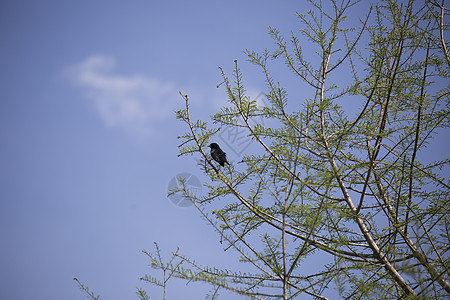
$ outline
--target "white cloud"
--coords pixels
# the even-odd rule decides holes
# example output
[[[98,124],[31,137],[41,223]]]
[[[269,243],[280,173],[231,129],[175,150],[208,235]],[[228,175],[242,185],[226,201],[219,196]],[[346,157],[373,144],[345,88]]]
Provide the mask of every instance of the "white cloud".
[[[157,122],[173,116],[172,110],[176,102],[180,97],[176,88],[170,83],[160,81],[154,78],[143,76],[123,76],[116,73],[115,70],[116,63],[114,57],[103,56],[99,55],[97,56],[92,56],[73,66],[67,69],[67,73],[73,81],[87,90],[88,94],[100,116],[107,126],[112,127],[119,128],[131,134],[136,135],[141,138],[148,137],[152,132],[152,127],[157,126]]]

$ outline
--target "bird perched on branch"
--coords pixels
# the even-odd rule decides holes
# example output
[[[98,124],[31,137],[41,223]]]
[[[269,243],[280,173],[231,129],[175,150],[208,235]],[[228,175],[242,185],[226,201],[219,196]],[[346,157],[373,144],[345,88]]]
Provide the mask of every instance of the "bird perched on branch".
[[[229,164],[226,158],[226,153],[221,150],[218,144],[214,143],[211,143],[208,147],[212,148],[211,149],[210,153],[212,158],[222,166],[224,166],[225,162],[227,164]]]

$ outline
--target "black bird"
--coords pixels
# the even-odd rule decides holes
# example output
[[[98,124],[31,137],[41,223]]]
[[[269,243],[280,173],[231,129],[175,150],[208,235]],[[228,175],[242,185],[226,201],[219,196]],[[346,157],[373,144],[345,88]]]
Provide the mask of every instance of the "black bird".
[[[226,158],[226,153],[221,150],[218,144],[214,143],[211,143],[208,147],[212,148],[211,149],[210,153],[212,158],[222,166],[224,166],[225,163],[229,164]]]

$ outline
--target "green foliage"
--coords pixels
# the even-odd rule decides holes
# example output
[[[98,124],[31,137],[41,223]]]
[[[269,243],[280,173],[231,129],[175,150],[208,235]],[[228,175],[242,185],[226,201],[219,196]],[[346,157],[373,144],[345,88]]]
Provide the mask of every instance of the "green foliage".
[[[334,288],[344,299],[441,299],[450,294],[449,275],[449,209],[450,183],[445,173],[449,167],[449,158],[435,160],[425,155],[428,146],[442,138],[439,133],[449,128],[450,91],[448,84],[450,59],[443,33],[446,29],[443,16],[449,12],[434,1],[419,2],[386,0],[377,2],[360,20],[359,26],[347,22],[358,10],[358,1],[309,1],[312,10],[297,14],[301,28],[291,32],[288,39],[276,28],[269,28],[269,34],[274,42],[274,50],[254,51],[246,50],[248,61],[261,70],[265,78],[267,105],[263,106],[246,94],[243,75],[236,60],[231,78],[220,69],[229,104],[210,118],[217,128],[211,129],[208,123],[191,119],[188,95],[182,95],[186,106],[175,114],[190,130],[178,138],[182,141],[178,155],[200,155],[199,167],[209,179],[205,184],[208,192],[198,199],[183,183],[180,188],[184,197],[190,200],[207,223],[219,234],[225,250],[234,249],[248,272],[204,266],[176,251],[168,262],[163,262],[157,244],[154,253],[143,251],[150,259],[151,267],[162,272],[162,280],[148,274],[140,279],[165,289],[170,278],[180,278],[190,282],[206,282],[212,286],[208,299],[218,299],[218,291],[223,289],[254,299],[293,299],[307,295],[319,299],[327,299]],[[241,162],[219,169],[203,149],[222,128],[245,130],[257,149],[253,155],[244,155]],[[302,85],[301,99],[291,97],[286,87],[271,74],[271,65],[281,61]],[[305,57],[305,47],[314,51],[314,56]],[[143,290],[137,290],[140,299],[149,299]],[[268,122],[254,124],[254,118],[262,118]]]
[[[95,294],[89,290],[89,289],[86,285],[82,284],[76,277],[72,279],[76,282],[82,291],[86,294],[89,299],[96,300],[101,300],[100,296],[95,296]]]
[[[240,255],[240,261],[252,265],[257,273],[248,273],[204,267],[184,256],[176,255],[189,268],[183,269],[170,263],[165,265],[152,258],[152,265],[176,277],[192,281],[204,281],[220,288],[258,299],[293,299],[303,293],[326,300],[327,287],[331,282],[342,297],[351,299],[420,298],[438,299],[450,293],[448,278],[448,217],[449,183],[443,173],[450,160],[433,161],[422,155],[433,138],[439,138],[438,132],[449,127],[449,105],[448,70],[444,66],[450,61],[441,32],[445,26],[439,16],[447,11],[431,0],[424,6],[413,1],[379,1],[360,22],[359,28],[347,26],[347,15],[356,7],[357,1],[310,2],[313,10],[297,15],[302,25],[299,37],[292,31],[288,41],[276,28],[269,28],[269,34],[275,44],[275,49],[258,52],[246,50],[249,62],[261,69],[265,77],[268,105],[261,107],[247,95],[242,74],[236,61],[231,80],[220,68],[229,104],[212,117],[212,121],[222,127],[246,129],[249,137],[261,148],[259,153],[242,157],[241,165],[233,165],[219,171],[202,149],[217,132],[208,128],[205,122],[193,121],[189,115],[188,99],[185,95],[186,108],[177,113],[178,118],[188,125],[190,132],[181,137],[180,155],[199,153],[202,157],[201,168],[209,178],[207,195],[197,200],[184,193],[225,242],[225,249],[234,248]],[[270,64],[280,60],[309,88],[300,102],[292,102],[286,88],[269,73]],[[322,259],[324,264],[316,266],[317,272],[306,274],[303,266],[311,259]],[[359,100],[356,116],[345,102],[350,96]],[[305,58],[303,46],[316,50],[316,56]],[[269,122],[255,124],[250,120],[263,117]],[[160,285],[158,280],[150,278],[149,282]]]

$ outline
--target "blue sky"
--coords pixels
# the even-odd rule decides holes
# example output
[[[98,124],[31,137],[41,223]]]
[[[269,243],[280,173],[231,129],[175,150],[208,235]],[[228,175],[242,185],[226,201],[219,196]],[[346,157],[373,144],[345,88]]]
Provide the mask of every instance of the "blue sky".
[[[179,90],[190,95],[195,118],[206,120],[225,102],[226,94],[215,86],[221,81],[218,65],[230,72],[237,58],[246,76],[248,93],[255,96],[265,89],[259,70],[245,62],[244,49],[262,50],[273,46],[267,28],[272,26],[287,34],[299,27],[294,13],[305,8],[301,1],[102,1],[9,1],[0,3],[0,231],[2,242],[0,249],[0,299],[86,299],[72,278],[78,278],[104,299],[135,299],[136,286],[146,287],[152,299],[161,299],[161,289],[139,282],[139,277],[152,271],[142,249],[153,250],[153,241],[158,242],[164,254],[168,254],[180,246],[181,252],[207,265],[233,266],[236,257],[230,251],[224,252],[215,233],[205,223],[194,208],[180,208],[167,199],[167,185],[173,177],[183,171],[201,177],[193,158],[177,158],[179,142],[176,137],[184,133],[187,128],[175,118],[173,111],[183,105]],[[202,299],[209,289],[204,285],[174,281],[169,284],[168,299]],[[239,160],[229,151],[229,160]]]
[[[218,242],[219,237],[200,219],[194,208],[178,208],[167,199],[167,186],[172,177],[181,172],[197,173],[194,159],[178,159],[177,137],[186,129],[175,119],[173,111],[182,105],[178,90],[191,95],[197,118],[208,118],[225,100],[225,92],[215,87],[220,81],[219,65],[231,71],[234,58],[258,75],[258,70],[244,63],[243,48],[261,50],[272,45],[267,33],[268,25],[288,31],[296,24],[295,10],[299,8],[298,1],[257,1],[44,1],[2,1],[0,5],[0,181],[0,232],[3,240],[0,249],[0,299],[86,299],[72,279],[76,276],[104,299],[135,299],[136,286],[145,286],[154,299],[161,298],[161,289],[141,283],[138,278],[151,270],[142,249],[152,250],[154,241],[158,242],[164,253],[168,254],[179,246],[182,252],[207,264],[225,266],[235,261],[230,251],[224,253]],[[202,299],[207,290],[205,286],[196,284],[185,287],[184,283],[175,282],[168,288],[169,299]],[[250,92],[257,94],[262,90],[263,81],[248,83]]]

